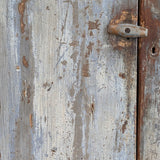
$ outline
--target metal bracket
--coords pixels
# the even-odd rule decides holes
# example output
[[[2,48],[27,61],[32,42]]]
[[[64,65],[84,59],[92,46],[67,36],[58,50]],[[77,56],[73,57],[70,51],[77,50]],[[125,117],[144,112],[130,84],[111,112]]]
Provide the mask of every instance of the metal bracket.
[[[120,24],[112,25],[114,24],[109,24],[108,27],[108,32],[111,34],[118,35],[124,37],[132,38],[143,37],[147,37],[148,35],[148,29],[144,28],[145,27],[138,26],[131,24]]]

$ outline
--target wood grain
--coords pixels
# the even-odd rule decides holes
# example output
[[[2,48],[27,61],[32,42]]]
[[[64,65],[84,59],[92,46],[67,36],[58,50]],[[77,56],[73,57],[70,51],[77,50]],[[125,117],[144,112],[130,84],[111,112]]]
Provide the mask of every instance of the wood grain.
[[[138,125],[139,123],[138,142],[138,160],[158,160],[160,156],[160,150],[159,146],[160,140],[160,124],[159,126],[160,118],[160,93],[159,95],[160,89],[159,87],[160,81],[159,75],[160,71],[159,65],[160,61],[159,51],[160,52],[159,44],[160,36],[160,30],[159,32],[160,22],[159,18],[160,2],[157,0],[142,0],[140,4],[140,25],[145,27],[149,29],[148,37],[139,40],[139,104],[139,118]]]
[[[0,97],[1,106],[0,111],[0,147],[1,159],[6,160],[54,160],[81,160],[122,160],[135,159],[136,155],[136,100],[137,68],[137,50],[136,39],[127,39],[107,34],[107,24],[128,23],[137,24],[137,0],[120,0],[116,1],[108,0],[87,1],[79,0],[47,0],[43,1],[39,0],[7,0],[0,0],[1,7],[0,12],[2,16],[0,18],[1,31],[0,45],[0,62],[0,84],[1,88]]]

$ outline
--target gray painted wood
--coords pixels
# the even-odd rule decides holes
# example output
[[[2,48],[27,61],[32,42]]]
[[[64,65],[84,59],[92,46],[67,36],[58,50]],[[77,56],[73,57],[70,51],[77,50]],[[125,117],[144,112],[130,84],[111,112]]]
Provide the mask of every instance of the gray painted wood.
[[[0,97],[1,106],[0,111],[0,151],[2,160],[27,160],[31,159],[40,160],[77,160],[81,159],[88,160],[122,160],[135,159],[136,153],[136,128],[135,124],[136,118],[136,71],[137,67],[136,40],[115,37],[107,34],[106,28],[112,18],[115,19],[110,23],[129,22],[136,25],[137,21],[137,1],[119,0],[107,0],[87,1],[77,0],[73,1],[69,0],[24,0],[20,1],[12,0],[0,0],[1,10],[0,24],[1,29],[0,40],[0,66],[0,84],[1,88]]]

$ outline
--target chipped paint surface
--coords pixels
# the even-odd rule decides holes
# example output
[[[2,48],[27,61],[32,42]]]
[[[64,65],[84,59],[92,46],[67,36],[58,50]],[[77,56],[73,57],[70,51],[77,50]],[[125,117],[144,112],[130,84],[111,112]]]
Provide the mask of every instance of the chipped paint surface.
[[[122,38],[117,38],[107,34],[106,28],[112,18],[117,24],[119,19],[125,22],[136,24],[137,20],[137,1],[120,0],[116,1],[110,0],[102,0],[96,1],[84,0],[60,0],[56,1],[50,0],[45,1],[39,0],[1,0],[0,4],[2,7],[0,21],[1,32],[0,37],[1,51],[0,84],[3,90],[0,94],[0,126],[2,130],[0,134],[0,152],[3,160],[95,160],[131,160],[135,159],[135,145],[136,137],[135,133],[136,77],[136,40],[129,40]]]
[[[28,62],[29,61],[27,61],[25,56],[24,55],[22,59],[23,67],[24,65],[27,69],[29,65]]]
[[[19,14],[21,15],[20,20],[20,25],[22,34],[23,33],[25,32],[25,28],[24,15],[26,6],[26,2],[29,0],[22,0],[18,5]]]

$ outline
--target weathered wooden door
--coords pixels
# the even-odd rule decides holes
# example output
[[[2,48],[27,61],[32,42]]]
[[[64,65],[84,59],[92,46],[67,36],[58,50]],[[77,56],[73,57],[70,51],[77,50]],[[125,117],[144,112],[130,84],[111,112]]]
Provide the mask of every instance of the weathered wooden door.
[[[160,24],[160,2],[156,0],[62,0],[0,0],[0,7],[0,110],[0,160],[137,160],[158,160],[160,156],[160,90],[159,86],[160,82],[159,60],[160,32],[159,28]],[[140,25],[149,29],[149,33],[147,38],[129,38],[125,38],[107,33],[107,28],[108,24],[124,24],[126,23]]]

